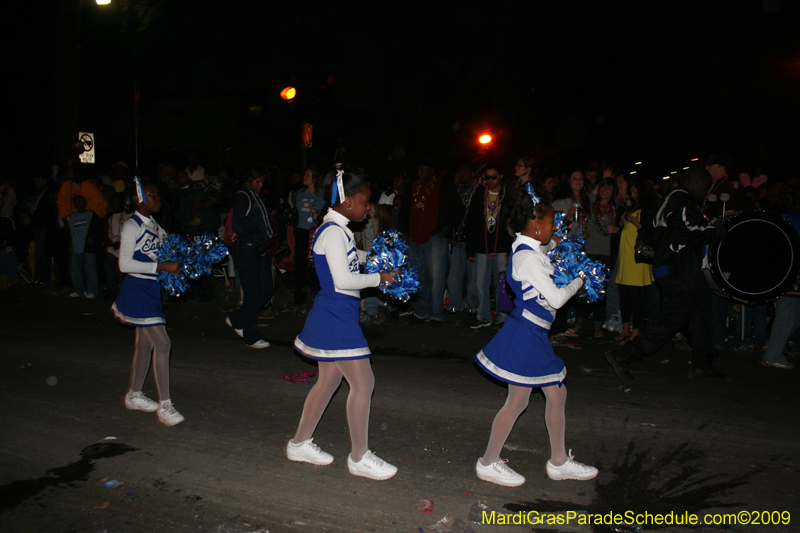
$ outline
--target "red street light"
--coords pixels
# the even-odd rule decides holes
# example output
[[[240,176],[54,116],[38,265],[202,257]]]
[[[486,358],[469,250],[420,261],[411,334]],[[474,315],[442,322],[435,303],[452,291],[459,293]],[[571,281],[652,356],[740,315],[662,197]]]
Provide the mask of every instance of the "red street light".
[[[297,90],[293,87],[290,86],[283,89],[280,94],[281,98],[287,101],[290,101],[294,99],[296,95]]]

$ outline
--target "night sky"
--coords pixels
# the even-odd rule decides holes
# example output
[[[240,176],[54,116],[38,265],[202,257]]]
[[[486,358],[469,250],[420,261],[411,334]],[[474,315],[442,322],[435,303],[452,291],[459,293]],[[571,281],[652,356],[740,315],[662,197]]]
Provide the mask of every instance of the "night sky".
[[[300,124],[306,120],[314,124],[314,144],[308,160],[330,166],[339,141],[349,148],[351,165],[364,165],[371,174],[385,174],[391,167],[409,165],[420,154],[436,153],[443,165],[451,168],[474,157],[478,133],[490,132],[494,137],[489,156],[510,168],[518,154],[533,154],[544,167],[559,168],[599,160],[629,165],[641,159],[643,171],[655,178],[712,152],[724,151],[733,156],[737,170],[786,178],[794,175],[800,113],[800,5],[779,0],[724,2],[526,2],[371,4],[358,8],[348,3],[157,1],[114,1],[107,7],[84,0],[81,9],[80,128],[96,133],[100,167],[121,159],[133,163],[133,87],[139,79],[140,165],[148,169],[169,158],[180,163],[191,148],[199,149],[205,166],[232,165],[257,159],[297,168],[301,165]],[[22,29],[27,36],[7,60],[17,84],[12,96],[6,154],[24,175],[27,165],[52,164],[57,10],[52,2],[17,4],[6,19],[9,31]],[[293,103],[281,101],[279,91],[290,84],[299,89]]]

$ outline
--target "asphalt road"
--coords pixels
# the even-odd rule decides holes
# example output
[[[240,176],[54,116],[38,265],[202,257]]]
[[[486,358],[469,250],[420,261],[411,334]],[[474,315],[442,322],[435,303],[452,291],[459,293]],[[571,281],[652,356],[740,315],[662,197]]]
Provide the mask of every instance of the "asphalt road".
[[[575,512],[587,517],[613,512],[698,514],[774,511],[791,513],[790,525],[645,526],[645,531],[800,531],[797,372],[762,367],[755,358],[729,354],[716,365],[730,376],[725,380],[704,381],[687,379],[689,352],[671,346],[634,368],[636,379],[625,392],[602,355],[613,343],[583,339],[583,350],[555,349],[568,364],[567,443],[578,460],[599,467],[600,475],[590,482],[548,480],[544,470],[549,451],[544,421],[544,398],[538,390],[509,438],[503,457],[529,480],[520,488],[505,488],[476,479],[473,464],[483,452],[493,417],[504,401],[507,389],[485,377],[474,365],[471,357],[491,339],[492,331],[471,332],[466,326],[468,317],[451,315],[443,327],[409,326],[403,321],[364,328],[374,354],[372,362],[376,380],[370,427],[370,449],[400,468],[396,477],[383,483],[350,476],[345,463],[350,448],[345,419],[346,384],[339,389],[315,434],[315,441],[337,458],[331,466],[319,467],[287,461],[282,450],[295,429],[309,385],[284,381],[283,374],[316,370],[290,348],[305,319],[303,310],[286,304],[291,296],[281,287],[276,297],[275,311],[259,320],[270,349],[248,350],[222,320],[234,303],[230,294],[207,304],[194,300],[167,306],[169,333],[172,339],[171,397],[187,421],[172,428],[159,424],[155,415],[123,409],[133,347],[133,332],[112,320],[107,300],[72,299],[55,290],[15,286],[0,293],[0,428],[0,532],[234,532],[239,531],[426,532],[448,513],[476,531],[610,531],[609,526],[563,525],[503,526],[465,523],[477,502],[499,512]],[[434,502],[431,515],[419,510],[424,497]],[[154,381],[148,379],[144,390],[156,399]],[[437,531],[458,532],[464,528],[441,525]],[[103,485],[113,479],[124,483],[111,489]]]

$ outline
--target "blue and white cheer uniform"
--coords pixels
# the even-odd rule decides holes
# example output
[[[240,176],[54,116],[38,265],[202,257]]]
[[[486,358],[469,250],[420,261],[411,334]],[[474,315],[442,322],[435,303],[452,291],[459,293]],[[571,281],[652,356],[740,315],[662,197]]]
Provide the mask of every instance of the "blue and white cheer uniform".
[[[476,357],[477,363],[487,372],[502,381],[518,386],[539,387],[562,384],[567,374],[564,362],[556,356],[548,338],[548,332],[554,320],[556,311],[577,293],[582,283],[580,279],[573,280],[565,288],[558,288],[552,278],[554,268],[546,253],[556,245],[553,241],[543,246],[539,241],[519,234],[512,246],[511,264],[507,281],[515,294],[514,309],[499,332]]]
[[[330,208],[315,235],[312,248],[315,266],[321,287],[301,333],[295,339],[294,346],[302,354],[312,359],[330,361],[369,358],[371,354],[359,323],[360,289],[376,287],[380,284],[380,274],[360,274],[358,265],[366,260],[366,252],[356,249],[353,234],[347,226],[348,219]]]
[[[165,316],[162,308],[160,286],[158,282],[156,253],[160,242],[167,235],[154,219],[136,212],[124,223],[120,235],[119,266],[121,272],[128,274],[124,279],[117,299],[112,306],[112,311],[117,319],[125,324],[140,327],[148,327],[165,325]]]

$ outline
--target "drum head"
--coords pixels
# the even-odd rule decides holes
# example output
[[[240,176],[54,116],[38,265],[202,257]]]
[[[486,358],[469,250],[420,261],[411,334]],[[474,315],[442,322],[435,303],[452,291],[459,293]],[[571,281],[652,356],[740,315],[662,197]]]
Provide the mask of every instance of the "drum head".
[[[731,218],[724,223],[728,230],[724,238],[710,247],[709,254],[709,268],[722,293],[735,299],[756,305],[768,302],[780,297],[797,281],[800,268],[798,257],[800,250],[800,237],[791,224],[779,216],[763,212],[750,212]]]

